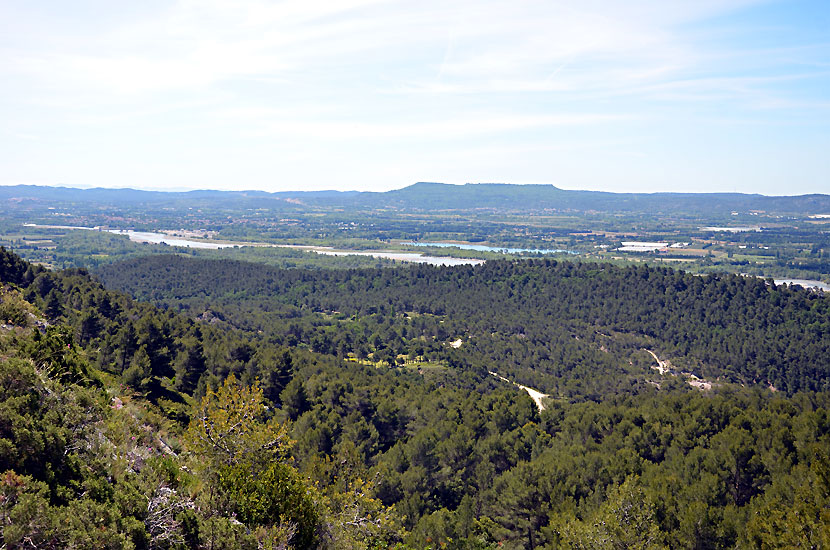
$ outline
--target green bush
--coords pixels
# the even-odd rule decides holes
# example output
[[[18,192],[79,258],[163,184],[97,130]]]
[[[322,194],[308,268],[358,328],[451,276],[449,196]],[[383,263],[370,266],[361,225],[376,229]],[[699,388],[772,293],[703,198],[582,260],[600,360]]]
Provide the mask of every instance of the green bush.
[[[316,529],[319,518],[314,502],[308,488],[295,469],[284,463],[273,463],[264,470],[256,473],[246,464],[237,464],[222,468],[219,473],[220,484],[234,502],[237,518],[250,527],[257,526],[295,526],[296,532],[292,540],[293,546],[299,549],[316,547]]]

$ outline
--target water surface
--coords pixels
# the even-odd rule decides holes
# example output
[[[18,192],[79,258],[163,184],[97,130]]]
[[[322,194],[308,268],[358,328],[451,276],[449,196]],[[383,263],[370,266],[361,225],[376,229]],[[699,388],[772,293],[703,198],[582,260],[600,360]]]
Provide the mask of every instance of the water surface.
[[[131,241],[158,244],[166,244],[170,246],[176,246],[203,249],[218,249],[239,246],[250,246],[252,243],[219,243],[193,240],[184,238],[174,237],[161,233],[126,230],[106,230],[106,232],[123,235],[127,235]]]
[[[439,266],[477,265],[485,262],[484,260],[472,258],[440,257],[426,256],[419,253],[413,253],[390,251],[358,251],[344,250],[322,249],[311,249],[316,253],[325,255],[338,256],[354,255],[367,256],[416,263],[422,263]]]
[[[522,253],[529,253],[552,254],[561,253],[578,254],[575,252],[562,249],[537,249],[498,247],[460,243],[434,242],[402,242],[399,244],[404,245],[420,247],[432,247],[447,248],[456,247],[460,249],[484,252],[495,252],[515,254]]]
[[[777,285],[782,284],[790,284],[804,287],[805,288],[817,288],[830,293],[830,285],[821,281],[814,280],[796,279],[774,279],[774,283]]]

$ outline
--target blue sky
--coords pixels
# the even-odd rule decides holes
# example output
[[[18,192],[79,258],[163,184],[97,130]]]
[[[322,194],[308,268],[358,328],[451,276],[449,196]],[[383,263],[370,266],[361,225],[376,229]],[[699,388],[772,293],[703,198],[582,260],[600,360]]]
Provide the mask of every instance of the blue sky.
[[[332,189],[389,190],[419,181],[545,183],[564,188],[616,191],[733,191],[772,194],[830,193],[830,5],[829,1],[677,0],[486,1],[408,1],[358,0],[273,2],[237,0],[23,2],[0,0],[0,184],[28,183],[84,187],[187,188],[293,190]]]

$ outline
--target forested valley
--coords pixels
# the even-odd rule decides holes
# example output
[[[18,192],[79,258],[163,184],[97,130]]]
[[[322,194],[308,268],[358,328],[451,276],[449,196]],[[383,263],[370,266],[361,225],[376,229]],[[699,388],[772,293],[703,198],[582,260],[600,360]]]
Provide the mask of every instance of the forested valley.
[[[673,269],[548,260],[488,261],[485,265],[445,268],[423,265],[400,269],[301,270],[278,269],[252,263],[194,259],[173,255],[141,258],[105,267],[96,272],[108,286],[187,314],[263,334],[281,345],[305,346],[317,352],[342,357],[383,359],[388,363],[421,357],[479,372],[494,370],[528,386],[539,386],[560,397],[600,399],[612,391],[636,391],[653,360],[644,348],[670,359],[675,366],[712,380],[765,385],[787,392],[830,389],[830,302],[826,295],[796,287],[778,286],[762,279],[728,275],[693,276]],[[446,345],[458,337],[464,342],[458,350]]]
[[[830,548],[830,295],[734,275],[696,276],[665,268],[540,260],[489,261],[479,266],[315,270],[281,269],[248,263],[163,256],[138,258],[90,272],[80,269],[49,271],[0,248],[0,515],[5,548],[395,548],[402,549],[671,548]],[[490,372],[547,394],[539,406],[521,389]]]

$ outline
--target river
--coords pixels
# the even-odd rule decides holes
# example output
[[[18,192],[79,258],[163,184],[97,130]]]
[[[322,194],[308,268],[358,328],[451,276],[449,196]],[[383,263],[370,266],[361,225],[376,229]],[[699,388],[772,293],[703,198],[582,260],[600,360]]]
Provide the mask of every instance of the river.
[[[774,279],[774,283],[777,285],[786,284],[790,284],[804,287],[805,288],[816,288],[822,290],[826,292],[830,292],[830,285],[821,281],[814,280],[796,279]]]
[[[170,236],[165,234],[152,232],[145,232],[129,230],[106,230],[106,232],[123,235],[127,235],[129,239],[135,242],[139,242],[157,244],[166,244],[170,246],[177,246],[201,249],[218,249],[239,246],[250,246],[252,243],[216,242],[202,241]]]
[[[399,244],[403,245],[421,247],[430,247],[447,248],[456,247],[460,249],[484,252],[495,252],[513,254],[526,253],[549,254],[565,253],[570,254],[579,254],[577,252],[561,249],[534,249],[520,248],[498,247],[460,243],[438,242],[413,242],[400,242]]]
[[[440,257],[428,256],[418,253],[414,253],[391,251],[363,251],[341,250],[317,248],[312,248],[311,250],[319,254],[335,256],[357,255],[364,256],[368,256],[406,262],[419,263],[442,266],[477,265],[485,262],[485,260],[472,258]]]
[[[95,227],[52,225],[44,225],[25,223],[26,227],[78,230],[101,231],[127,236],[131,241],[201,249],[216,249],[247,246],[268,247],[278,247],[305,250],[320,254],[333,256],[360,255],[406,262],[419,263],[441,266],[476,265],[484,263],[485,259],[427,256],[419,253],[382,250],[359,251],[338,249],[323,246],[295,245],[225,241],[215,242],[204,240],[198,240],[172,236],[164,233],[114,229],[102,229]],[[401,245],[420,246],[432,246],[444,248],[455,247],[468,250],[513,253],[540,253],[544,254],[563,253],[576,254],[576,252],[554,249],[499,248],[482,245],[447,243],[437,242],[433,243],[423,242],[402,242]],[[830,291],[830,285],[820,281],[799,279],[776,279],[775,284],[792,284],[810,288],[818,288],[825,291]]]
[[[115,234],[127,236],[130,240],[136,242],[202,249],[216,249],[249,246],[299,249],[331,256],[360,255],[406,262],[419,263],[441,266],[474,265],[483,264],[485,260],[470,258],[444,257],[427,256],[419,253],[379,250],[356,251],[339,249],[323,246],[295,245],[225,241],[215,242],[176,237],[164,233],[114,229],[103,230],[97,227],[70,226],[58,225],[43,225],[27,223],[25,227],[78,230],[103,231]]]

